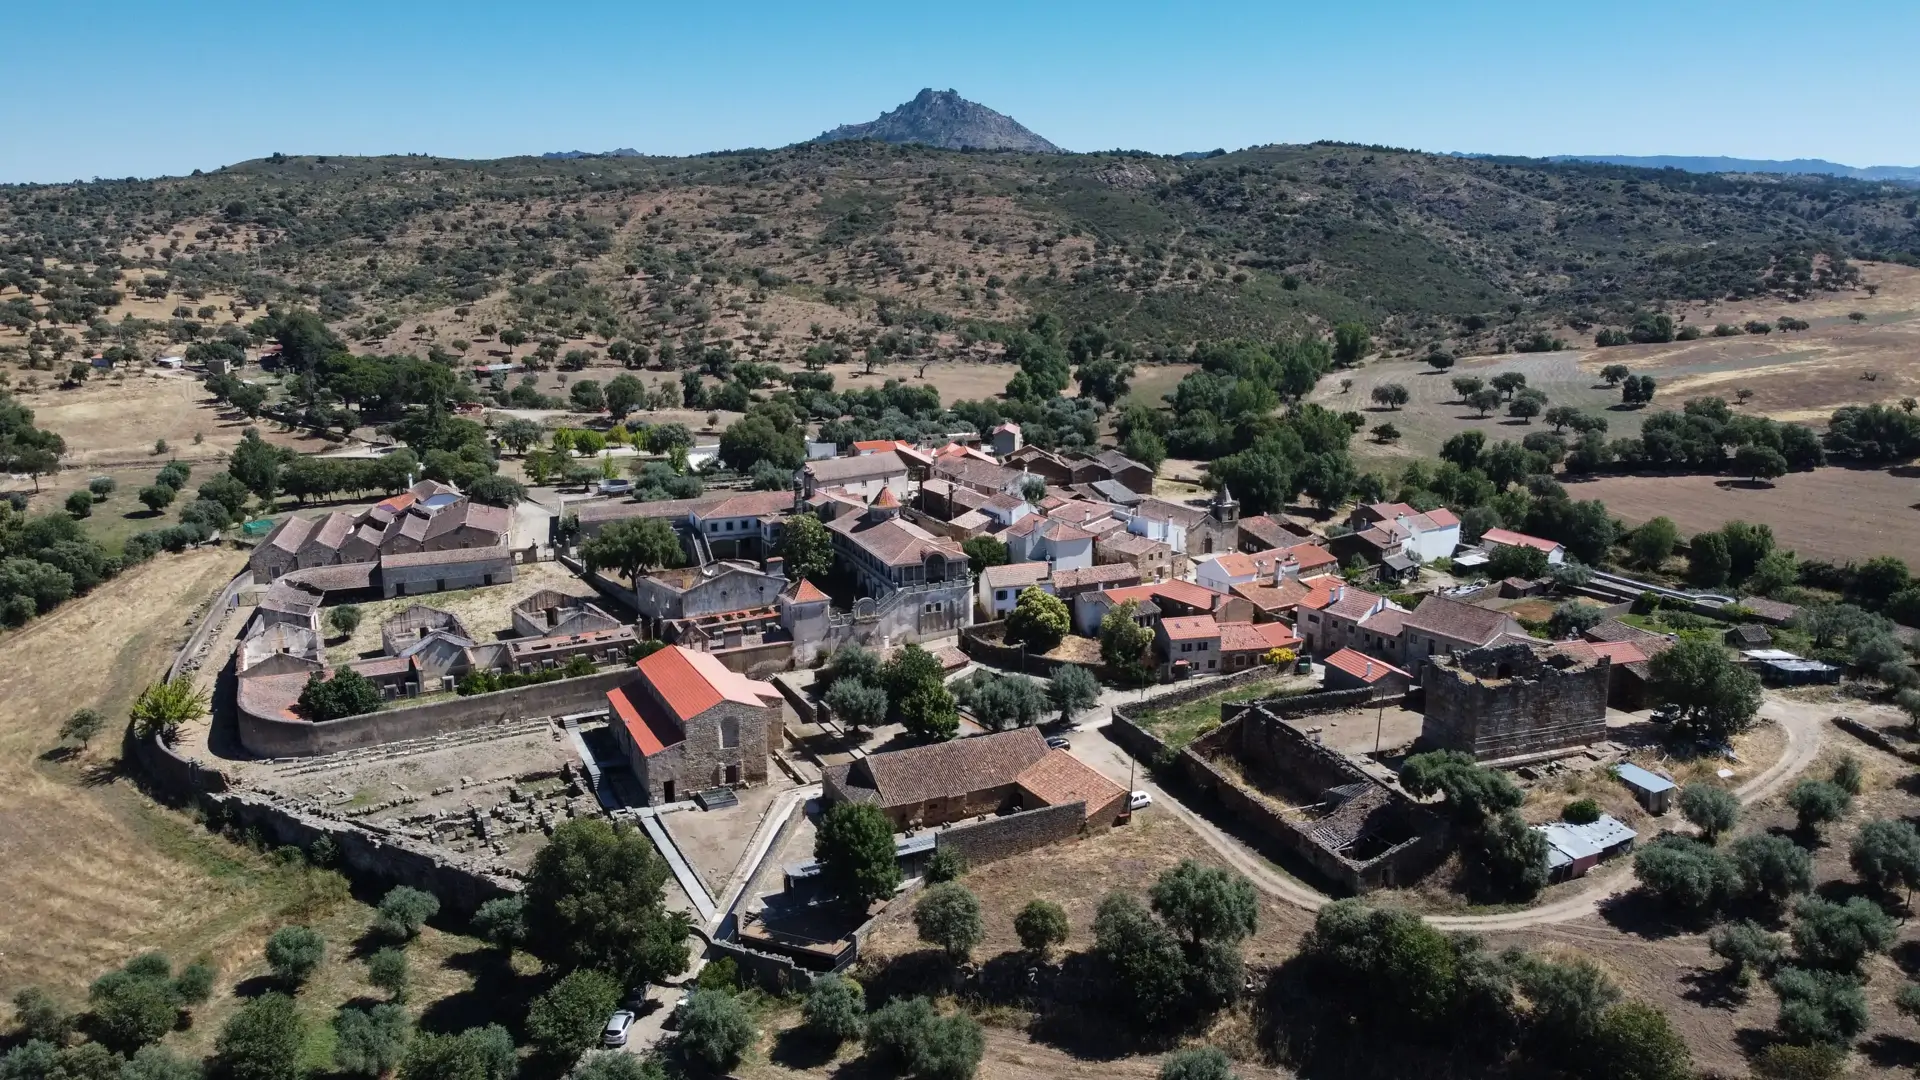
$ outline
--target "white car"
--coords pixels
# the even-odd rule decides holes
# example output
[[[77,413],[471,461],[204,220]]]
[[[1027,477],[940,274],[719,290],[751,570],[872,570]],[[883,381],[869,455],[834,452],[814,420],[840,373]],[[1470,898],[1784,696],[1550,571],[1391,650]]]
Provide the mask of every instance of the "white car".
[[[1133,791],[1129,797],[1128,807],[1130,812],[1142,810],[1151,804],[1153,800],[1151,794],[1145,791]]]
[[[603,1031],[602,1044],[607,1047],[622,1047],[627,1043],[629,1030],[635,1019],[635,1013],[622,1008],[611,1015]]]

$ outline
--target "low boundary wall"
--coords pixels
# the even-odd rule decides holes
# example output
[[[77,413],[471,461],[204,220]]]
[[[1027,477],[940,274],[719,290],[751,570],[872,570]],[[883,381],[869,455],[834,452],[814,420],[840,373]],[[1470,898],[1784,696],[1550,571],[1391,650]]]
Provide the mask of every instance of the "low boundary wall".
[[[1086,811],[1084,801],[1019,812],[946,827],[936,833],[935,848],[956,850],[969,866],[979,866],[1079,836],[1084,831]]]
[[[1106,680],[1105,664],[1087,664],[1069,660],[1052,659],[1034,654],[1018,645],[1009,645],[998,639],[1004,632],[1005,619],[971,625],[960,630],[959,639],[961,650],[976,662],[993,667],[1012,670],[1049,679],[1061,666],[1078,666],[1086,669],[1102,681]]]
[[[239,680],[236,697],[240,743],[250,752],[265,757],[308,756],[448,733],[510,722],[528,717],[589,711],[604,706],[606,692],[626,682],[633,674],[628,667],[590,675],[482,694],[401,707],[325,722],[313,722],[262,715],[248,710],[244,677]]]
[[[358,877],[390,885],[404,885],[432,892],[448,910],[465,915],[489,900],[519,891],[518,881],[455,862],[405,837],[388,835],[368,824],[322,817],[282,802],[264,793],[233,788],[225,774],[181,757],[158,738],[139,739],[129,729],[124,749],[160,791],[174,802],[195,804],[207,814],[209,823],[229,822],[244,829],[257,829],[268,842],[309,850],[324,835],[339,852],[337,867]]]

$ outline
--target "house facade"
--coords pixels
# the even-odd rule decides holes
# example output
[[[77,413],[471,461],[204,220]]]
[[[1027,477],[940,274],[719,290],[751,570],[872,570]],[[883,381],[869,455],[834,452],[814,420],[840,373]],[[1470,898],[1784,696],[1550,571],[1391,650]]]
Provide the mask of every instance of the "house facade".
[[[717,657],[670,645],[639,661],[632,681],[607,693],[613,732],[650,804],[674,802],[707,788],[740,786],[766,781],[769,750],[781,740],[782,697],[771,684],[750,679],[726,668]]]

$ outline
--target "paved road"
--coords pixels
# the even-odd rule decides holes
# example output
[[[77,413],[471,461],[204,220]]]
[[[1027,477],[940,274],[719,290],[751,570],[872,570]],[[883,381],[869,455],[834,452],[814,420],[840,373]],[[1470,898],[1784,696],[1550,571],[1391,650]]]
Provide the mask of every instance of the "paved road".
[[[1073,738],[1072,751],[1079,759],[1120,783],[1129,783],[1130,769],[1133,789],[1152,793],[1156,812],[1171,813],[1190,826],[1223,860],[1247,877],[1260,891],[1303,910],[1316,911],[1331,898],[1280,871],[1245,844],[1172,798],[1113,741],[1092,728],[1108,723],[1110,712],[1089,718]],[[1760,716],[1779,722],[1789,741],[1779,761],[1734,789],[1743,804],[1753,804],[1775,795],[1816,760],[1830,707],[1770,698],[1762,706]],[[1511,930],[1573,921],[1597,912],[1601,903],[1635,885],[1629,866],[1620,863],[1591,878],[1591,885],[1580,893],[1537,908],[1491,915],[1427,916],[1427,921],[1438,928],[1467,931]]]

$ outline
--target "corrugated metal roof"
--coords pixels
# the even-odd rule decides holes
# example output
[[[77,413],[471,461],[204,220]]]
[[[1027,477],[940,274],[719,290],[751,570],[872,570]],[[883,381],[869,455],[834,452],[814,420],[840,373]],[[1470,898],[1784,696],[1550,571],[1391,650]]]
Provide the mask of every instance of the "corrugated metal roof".
[[[1634,764],[1623,762],[1616,767],[1616,774],[1620,780],[1638,789],[1651,793],[1655,793],[1672,789],[1676,787],[1675,783]]]

